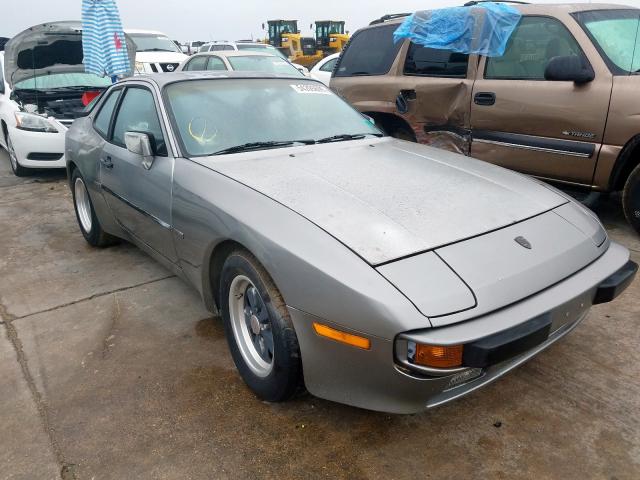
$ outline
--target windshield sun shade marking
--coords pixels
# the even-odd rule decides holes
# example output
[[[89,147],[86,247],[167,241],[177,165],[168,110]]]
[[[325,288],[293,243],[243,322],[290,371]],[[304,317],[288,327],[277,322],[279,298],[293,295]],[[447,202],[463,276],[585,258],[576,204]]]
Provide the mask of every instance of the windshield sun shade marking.
[[[314,84],[291,84],[290,87],[298,93],[303,94],[317,94],[330,95],[331,93],[327,88],[322,85]]]

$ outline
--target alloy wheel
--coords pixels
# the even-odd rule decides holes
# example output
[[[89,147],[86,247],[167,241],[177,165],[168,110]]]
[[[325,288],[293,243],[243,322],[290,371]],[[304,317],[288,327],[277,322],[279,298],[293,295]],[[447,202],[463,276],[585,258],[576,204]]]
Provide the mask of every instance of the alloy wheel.
[[[272,325],[266,305],[256,286],[246,276],[238,275],[232,281],[229,292],[229,309],[231,323],[235,340],[239,350],[247,366],[258,376],[265,377],[269,375],[273,369],[274,361],[274,342]]]

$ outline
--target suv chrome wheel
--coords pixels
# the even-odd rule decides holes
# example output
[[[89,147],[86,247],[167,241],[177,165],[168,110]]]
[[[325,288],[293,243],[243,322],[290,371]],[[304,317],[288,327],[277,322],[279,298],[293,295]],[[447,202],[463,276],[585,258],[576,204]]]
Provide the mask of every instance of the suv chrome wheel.
[[[274,341],[271,321],[265,304],[258,290],[248,277],[240,275],[234,278],[230,286],[228,302],[231,324],[235,340],[242,357],[253,373],[261,377],[267,377],[273,369],[274,359]]]

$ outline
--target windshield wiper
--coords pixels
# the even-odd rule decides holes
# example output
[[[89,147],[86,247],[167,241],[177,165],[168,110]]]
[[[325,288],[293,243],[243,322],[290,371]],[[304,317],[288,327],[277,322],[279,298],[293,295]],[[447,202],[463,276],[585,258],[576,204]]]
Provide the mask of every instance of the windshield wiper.
[[[280,148],[293,145],[297,143],[300,144],[311,145],[317,142],[314,140],[310,139],[308,140],[299,140],[277,141],[273,141],[251,142],[227,148],[214,153],[211,155],[219,155],[244,152],[247,151],[274,148]]]
[[[341,141],[356,140],[365,138],[368,135],[379,137],[383,137],[383,134],[377,133],[363,133],[359,134],[341,134],[328,137],[317,140],[316,143],[328,143]]]

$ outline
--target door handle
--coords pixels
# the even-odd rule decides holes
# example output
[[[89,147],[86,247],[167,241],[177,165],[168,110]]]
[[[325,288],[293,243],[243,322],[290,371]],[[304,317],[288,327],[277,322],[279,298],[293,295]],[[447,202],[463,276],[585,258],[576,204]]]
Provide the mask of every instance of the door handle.
[[[474,103],[478,105],[485,106],[490,106],[495,104],[496,100],[496,94],[492,92],[477,92],[474,97]]]
[[[409,106],[408,102],[416,99],[417,95],[415,90],[411,89],[412,90],[401,90],[399,94],[396,99],[396,107],[399,113],[404,114],[409,111]]]
[[[112,169],[113,168],[113,164],[111,156],[101,157],[100,161],[103,166],[108,169]]]

